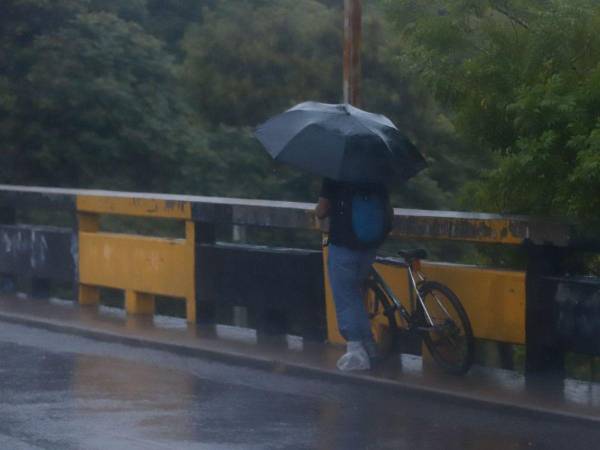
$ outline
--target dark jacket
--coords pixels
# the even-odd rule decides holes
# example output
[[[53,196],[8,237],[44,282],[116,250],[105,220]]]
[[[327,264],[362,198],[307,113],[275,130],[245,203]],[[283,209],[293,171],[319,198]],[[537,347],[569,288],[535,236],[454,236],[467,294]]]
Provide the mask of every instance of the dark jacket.
[[[325,178],[322,184],[320,196],[329,200],[330,204],[330,208],[329,217],[330,221],[329,234],[329,242],[334,245],[341,246],[357,250],[361,249],[377,247],[381,242],[371,245],[366,245],[358,241],[353,230],[351,202],[353,197],[356,193],[361,191],[374,192],[382,197],[390,210],[388,190],[384,184],[374,183],[354,183],[340,182]]]

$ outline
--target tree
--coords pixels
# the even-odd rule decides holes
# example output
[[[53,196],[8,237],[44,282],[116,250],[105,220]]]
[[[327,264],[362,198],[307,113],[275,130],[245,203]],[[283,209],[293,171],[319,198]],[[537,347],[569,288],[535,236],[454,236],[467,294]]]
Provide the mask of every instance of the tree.
[[[313,0],[272,2],[252,1],[218,1],[213,9],[206,8],[199,23],[188,31],[184,40],[186,57],[182,70],[182,77],[198,113],[214,126],[221,123],[231,126],[252,126],[298,102],[310,99],[336,103],[341,101],[343,16],[340,2],[318,2]],[[463,153],[448,150],[462,148],[439,116],[439,112],[426,89],[416,89],[409,72],[397,64],[394,52],[401,44],[394,30],[389,27],[381,10],[375,2],[366,2],[364,6],[363,59],[363,101],[365,109],[386,114],[416,142],[431,162],[431,168],[408,184],[394,187],[394,202],[398,205],[427,208],[442,208],[452,205],[452,194],[464,181],[471,164]],[[300,173],[286,171],[286,175],[296,179],[295,183],[282,179],[270,187],[279,189],[283,184],[297,186],[298,192],[307,192],[306,200],[316,195],[315,189],[311,192],[306,188],[314,182],[309,177],[302,185]],[[279,198],[280,192],[272,191],[271,196]]]
[[[162,42],[169,53],[179,59],[183,56],[179,45],[189,25],[196,23],[201,20],[203,9],[213,6],[215,0],[86,0],[90,2],[89,12],[108,12],[127,22],[133,22],[140,26],[147,32]]]
[[[0,65],[0,137],[4,146],[0,158],[0,179],[7,182],[80,186],[94,186],[302,200],[316,197],[318,180],[270,161],[254,140],[248,128],[298,102],[310,99],[332,102],[341,101],[343,4],[334,0],[271,1],[259,0],[209,0],[201,3],[190,0],[10,0],[3,3],[0,18],[0,58],[8,63]],[[413,181],[393,191],[395,205],[430,208],[449,208],[453,203],[453,193],[466,177],[464,147],[453,136],[453,132],[425,88],[419,88],[404,65],[398,64],[397,51],[404,50],[403,39],[387,22],[374,0],[365,3],[364,62],[364,107],[390,116],[423,150],[432,166]]]
[[[600,4],[591,0],[471,1],[467,0],[413,1],[385,1],[398,29],[409,44],[397,60],[409,68],[431,89],[444,107],[459,136],[475,150],[496,155],[496,166],[465,189],[464,204],[480,210],[565,216],[591,223],[600,223],[600,197],[591,193],[600,192],[599,112],[600,108],[600,37],[596,31],[600,20]]]
[[[166,44],[167,48],[172,54],[177,55],[178,59],[183,57],[183,53],[180,44],[189,26],[202,20],[202,10],[214,6],[215,0],[147,0],[148,17],[144,28],[153,35],[161,40]]]
[[[182,78],[197,110],[207,122],[216,125],[223,124],[233,126],[254,125],[296,103],[309,99],[338,102],[340,98],[341,58],[341,16],[315,0],[283,0],[276,2],[257,0],[251,2],[243,0],[219,0],[213,9],[204,9],[202,22],[191,28],[184,38],[183,45],[187,57],[183,66]]]
[[[1,160],[0,178],[3,182],[79,186],[98,186],[134,189],[164,190],[178,174],[188,154],[202,144],[202,137],[190,120],[191,114],[177,89],[172,61],[160,42],[134,23],[125,21],[109,13],[91,13],[77,9],[58,18],[56,26],[3,48],[14,53],[19,63],[12,72],[7,72],[0,84],[3,93],[0,114],[0,138],[5,145]],[[29,7],[35,3],[42,5],[31,17],[45,16],[47,2],[29,2]],[[71,2],[55,2],[59,8]]]
[[[386,10],[381,8],[378,1],[365,2],[363,9],[363,52],[362,56],[363,74],[363,102],[366,109],[387,115],[406,134],[410,137],[427,159],[429,164],[428,168],[408,183],[400,186],[395,186],[392,193],[395,204],[410,207],[433,209],[447,209],[456,208],[456,193],[466,181],[486,163],[485,158],[469,152],[467,147],[457,137],[453,128],[430,92],[429,88],[420,83],[419,76],[412,72],[401,58],[408,50],[403,36],[398,34],[393,25],[387,18]]]

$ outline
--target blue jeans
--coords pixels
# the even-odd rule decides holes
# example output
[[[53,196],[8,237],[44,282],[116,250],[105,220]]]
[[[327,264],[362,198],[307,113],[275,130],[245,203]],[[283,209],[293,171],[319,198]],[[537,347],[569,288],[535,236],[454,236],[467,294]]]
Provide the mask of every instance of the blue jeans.
[[[362,250],[354,250],[344,247],[330,244],[328,255],[328,273],[334,299],[339,330],[342,336],[348,341],[368,341],[373,339],[369,319],[363,302],[364,294],[364,284],[376,255],[376,249]]]

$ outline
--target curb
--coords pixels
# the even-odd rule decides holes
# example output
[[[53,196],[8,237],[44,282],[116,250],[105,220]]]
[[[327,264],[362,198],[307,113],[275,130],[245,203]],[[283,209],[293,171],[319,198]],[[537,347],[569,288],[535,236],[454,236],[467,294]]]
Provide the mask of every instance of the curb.
[[[169,352],[185,356],[203,357],[218,362],[295,376],[308,377],[333,382],[341,382],[404,393],[424,395],[442,399],[456,404],[512,413],[541,416],[564,421],[585,422],[596,425],[600,424],[600,416],[561,410],[527,404],[516,404],[486,397],[421,385],[417,385],[404,381],[379,378],[373,375],[353,373],[346,373],[335,370],[293,363],[230,351],[202,348],[121,334],[97,329],[89,329],[48,319],[43,319],[17,314],[11,314],[0,311],[0,321],[43,329],[107,342],[116,343],[137,347]]]

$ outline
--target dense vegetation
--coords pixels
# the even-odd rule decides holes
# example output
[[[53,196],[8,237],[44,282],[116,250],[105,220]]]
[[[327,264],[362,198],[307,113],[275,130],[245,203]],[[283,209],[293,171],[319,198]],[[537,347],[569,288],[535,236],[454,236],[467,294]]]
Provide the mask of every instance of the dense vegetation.
[[[271,162],[251,135],[252,126],[296,103],[308,99],[330,102],[341,101],[342,0],[4,0],[0,6],[0,183],[88,187],[313,201],[319,180]],[[600,23],[600,6],[593,0],[364,0],[363,108],[388,114],[428,157],[430,168],[406,185],[394,187],[395,205],[424,208],[449,208],[558,215],[597,225],[600,220],[600,36],[594,31]]]
[[[470,147],[495,156],[494,165],[481,179],[474,180],[465,191],[464,205],[481,209],[569,217],[597,224],[600,218],[600,120],[600,36],[596,31],[600,21],[600,4],[595,0],[499,0],[398,1],[388,0],[387,4],[393,15],[396,28],[403,30],[408,49],[399,57],[433,89],[436,99],[445,106],[457,134]]]

